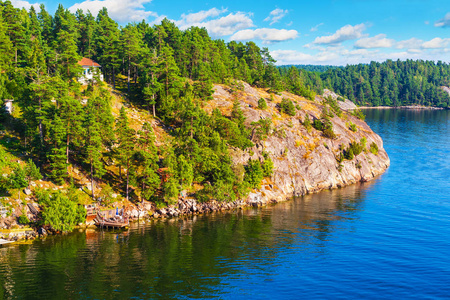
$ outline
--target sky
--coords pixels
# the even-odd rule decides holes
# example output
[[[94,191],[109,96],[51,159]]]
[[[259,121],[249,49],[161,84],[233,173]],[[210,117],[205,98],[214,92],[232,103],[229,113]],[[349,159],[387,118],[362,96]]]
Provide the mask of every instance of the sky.
[[[159,24],[163,18],[168,18],[183,30],[192,26],[205,27],[213,38],[222,39],[228,42],[232,40],[246,42],[251,40],[261,47],[267,47],[278,65],[292,64],[339,65],[366,63],[374,61],[417,59],[450,62],[450,0],[292,0],[266,1],[262,0],[228,1],[202,0],[179,1],[159,0],[64,0],[57,1],[41,0],[10,0],[14,6],[28,8],[32,5],[37,7],[42,3],[50,13],[54,13],[59,3],[73,12],[80,8],[95,15],[103,7],[107,8],[110,16],[121,25],[144,20],[151,24]]]

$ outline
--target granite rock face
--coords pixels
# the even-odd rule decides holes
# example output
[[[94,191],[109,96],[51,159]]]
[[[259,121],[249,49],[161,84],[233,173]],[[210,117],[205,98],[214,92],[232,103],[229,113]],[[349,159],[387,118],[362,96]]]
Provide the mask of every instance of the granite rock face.
[[[313,128],[308,132],[302,123],[308,114],[311,122],[315,119],[320,119],[323,107],[322,103],[323,97],[319,96],[313,101],[285,92],[280,95],[268,94],[265,90],[254,88],[244,83],[244,91],[235,91],[233,96],[226,86],[216,85],[215,89],[214,98],[209,105],[220,108],[224,114],[232,110],[232,98],[237,98],[249,124],[258,120],[270,118],[272,122],[272,129],[268,137],[263,140],[253,139],[255,146],[249,151],[243,151],[239,149],[232,149],[233,163],[245,165],[249,159],[256,159],[263,160],[263,151],[268,153],[274,164],[273,177],[264,179],[260,189],[252,192],[247,200],[251,204],[256,202],[267,203],[271,201],[281,201],[291,197],[312,193],[325,189],[339,188],[353,183],[367,181],[384,172],[390,165],[389,157],[383,147],[383,141],[367,124],[344,110],[342,118],[335,115],[331,119],[336,138],[332,139],[324,137],[323,133]],[[337,159],[343,148],[347,148],[352,141],[360,142],[363,137],[367,140],[365,150],[351,160],[345,160],[339,163]],[[291,116],[279,112],[279,104],[283,98],[291,99],[297,106],[296,116]],[[257,109],[259,98],[265,98],[268,108],[264,110]],[[369,151],[369,147],[373,141],[378,147],[378,154],[374,154]],[[356,132],[350,130],[350,124],[356,124]],[[351,105],[347,109],[354,109]],[[334,98],[338,95],[330,95]]]

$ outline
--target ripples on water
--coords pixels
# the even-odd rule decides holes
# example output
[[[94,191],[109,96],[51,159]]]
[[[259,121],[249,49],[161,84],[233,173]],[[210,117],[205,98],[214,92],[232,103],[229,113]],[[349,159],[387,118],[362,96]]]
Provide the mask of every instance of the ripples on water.
[[[373,181],[337,190],[310,195],[261,209],[251,209],[186,218],[153,221],[146,224],[134,224],[128,231],[105,231],[91,230],[76,232],[67,236],[50,237],[29,245],[17,245],[0,248],[0,298],[40,299],[75,299],[222,298],[227,299],[320,298],[337,299],[344,298],[403,299],[448,298],[450,294],[450,183],[450,111],[371,110],[366,112],[368,122],[374,131],[381,135],[392,164],[387,172]]]

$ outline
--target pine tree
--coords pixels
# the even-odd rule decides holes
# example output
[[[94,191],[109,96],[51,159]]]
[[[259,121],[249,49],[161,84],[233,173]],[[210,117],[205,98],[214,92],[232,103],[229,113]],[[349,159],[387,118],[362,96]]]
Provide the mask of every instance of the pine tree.
[[[83,119],[84,117],[81,104],[79,101],[69,96],[65,96],[60,99],[60,112],[62,121],[67,131],[66,138],[66,163],[69,164],[69,150],[72,143],[76,146],[81,146],[80,140],[83,135]]]
[[[26,174],[24,168],[22,168],[19,164],[14,170],[12,174],[10,174],[9,179],[9,186],[7,186],[11,189],[16,189],[18,190],[19,202],[20,200],[21,190],[26,187],[28,186],[28,182],[26,178]]]
[[[94,176],[100,178],[104,175],[105,171],[101,158],[102,156],[102,149],[103,147],[100,128],[101,124],[97,120],[97,116],[95,115],[95,111],[88,111],[85,128],[86,128],[85,145],[85,161],[89,164],[90,168],[91,186],[92,198],[95,199],[94,184]]]
[[[50,162],[50,166],[51,172],[49,177],[57,184],[62,184],[67,176],[67,167],[65,151],[65,142],[67,134],[65,125],[59,116],[55,114],[54,118],[49,127],[50,133],[50,142],[51,149],[48,155],[48,159]]]
[[[138,177],[138,185],[141,189],[141,197],[149,201],[159,187],[161,181],[157,172],[158,168],[158,164],[157,163],[159,159],[157,153],[157,149],[154,143],[155,142],[155,138],[153,130],[150,124],[145,123],[140,131],[138,132],[139,138],[137,142],[138,148],[139,158],[135,161],[136,169],[140,170]]]
[[[118,151],[117,155],[118,159],[120,165],[126,167],[127,172],[126,175],[126,199],[129,200],[129,184],[131,159],[134,154],[135,136],[135,131],[129,127],[128,118],[124,107],[122,107],[120,111],[120,115],[118,120],[116,124],[116,133],[118,144]]]

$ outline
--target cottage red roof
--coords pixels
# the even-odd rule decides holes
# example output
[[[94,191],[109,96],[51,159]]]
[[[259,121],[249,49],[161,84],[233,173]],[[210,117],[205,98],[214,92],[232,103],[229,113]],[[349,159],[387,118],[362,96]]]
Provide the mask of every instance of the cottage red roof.
[[[88,58],[83,57],[78,63],[79,65],[89,67],[93,66],[98,67],[102,67],[99,64]]]

